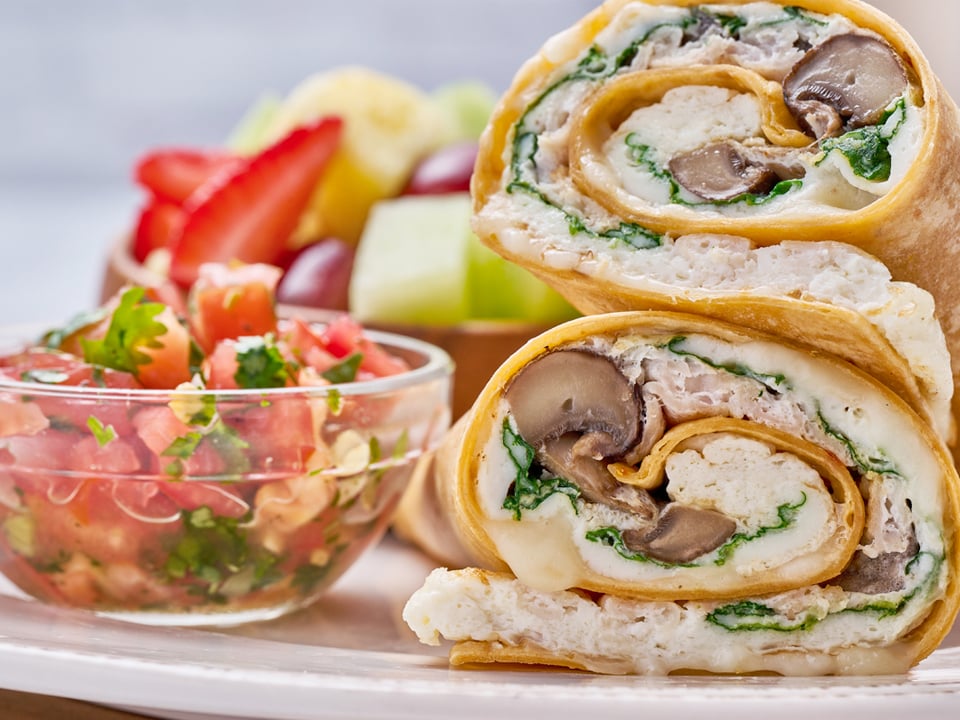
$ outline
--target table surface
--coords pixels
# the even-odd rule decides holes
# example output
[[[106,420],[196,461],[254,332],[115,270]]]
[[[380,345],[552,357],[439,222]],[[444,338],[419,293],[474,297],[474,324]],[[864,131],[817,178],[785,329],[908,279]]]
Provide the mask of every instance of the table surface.
[[[0,77],[5,109],[0,115],[0,325],[60,321],[97,301],[105,253],[116,237],[128,228],[141,198],[129,179],[131,164],[143,149],[163,145],[214,145],[227,135],[241,114],[265,89],[283,93],[313,71],[353,61],[394,73],[428,89],[459,79],[476,78],[503,90],[517,66],[549,36],[596,5],[592,0],[485,0],[476,3],[441,0],[354,0],[347,6],[326,0],[281,0],[265,4],[255,0],[146,0],[130,5],[103,0],[80,3],[0,2],[0,61],[7,69]],[[900,20],[916,36],[953,96],[960,96],[960,47],[949,35],[960,23],[960,3],[918,3],[907,0],[877,0],[873,3]],[[144,716],[66,699],[0,690],[0,716],[29,719],[117,720]]]

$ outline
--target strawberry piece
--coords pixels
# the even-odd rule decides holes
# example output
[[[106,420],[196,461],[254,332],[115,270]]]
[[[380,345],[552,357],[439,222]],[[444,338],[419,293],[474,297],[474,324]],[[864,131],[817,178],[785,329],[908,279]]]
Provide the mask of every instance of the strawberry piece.
[[[187,217],[179,237],[174,241],[170,277],[183,287],[189,287],[196,278],[199,266],[206,262],[231,262],[276,264],[284,257],[286,242],[295,229],[323,172],[339,143],[343,122],[337,117],[328,117],[294,130],[275,144],[249,160],[235,172],[209,191],[194,196],[185,206]]]
[[[184,220],[183,210],[176,204],[163,200],[153,199],[141,210],[135,230],[132,251],[134,258],[142,264],[153,250],[170,247],[173,239],[179,232]]]
[[[241,157],[221,152],[205,152],[187,149],[166,149],[151,152],[141,158],[135,169],[135,179],[142,186],[151,192],[154,197],[179,205],[183,204],[194,192],[213,178],[237,168],[243,161]]]

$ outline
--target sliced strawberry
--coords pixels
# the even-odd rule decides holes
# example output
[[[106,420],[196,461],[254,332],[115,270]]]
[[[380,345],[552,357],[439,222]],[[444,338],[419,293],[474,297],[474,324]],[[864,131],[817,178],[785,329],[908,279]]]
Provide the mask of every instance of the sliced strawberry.
[[[153,199],[146,204],[140,214],[135,231],[132,250],[134,258],[142,264],[152,251],[161,248],[170,248],[173,239],[179,232],[184,220],[184,213],[180,206],[171,202],[157,199]]]
[[[223,152],[206,152],[188,149],[165,149],[151,152],[140,159],[135,169],[135,179],[142,186],[147,189],[158,199],[181,205],[199,188],[214,177],[237,168],[243,161],[240,157]]]
[[[248,263],[276,264],[284,256],[286,242],[294,230],[327,164],[339,144],[343,121],[333,116],[296,129],[277,143],[251,159],[229,177],[222,177],[222,183],[192,198],[185,206],[187,217],[179,237],[174,242],[170,277],[184,288],[196,280],[198,268],[203,262],[226,262],[237,260]]]

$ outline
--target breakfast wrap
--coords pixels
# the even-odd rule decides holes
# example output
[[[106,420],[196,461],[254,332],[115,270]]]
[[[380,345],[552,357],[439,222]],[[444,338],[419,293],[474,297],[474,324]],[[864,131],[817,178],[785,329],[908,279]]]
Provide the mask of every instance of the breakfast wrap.
[[[476,234],[493,249],[548,281],[583,313],[639,309],[689,310],[774,333],[790,330],[827,336],[845,307],[821,309],[802,319],[788,307],[797,290],[790,274],[804,273],[808,258],[794,246],[825,239],[856,247],[881,261],[896,280],[914,283],[932,293],[960,372],[960,273],[960,243],[954,242],[960,197],[960,126],[957,109],[912,38],[890,18],[858,0],[699,3],[694,0],[610,0],[549,42],[523,66],[500,102],[483,137],[473,182]],[[825,349],[848,357],[872,339],[834,333]],[[857,274],[852,254],[846,251],[826,261]],[[865,368],[888,383],[899,373]],[[878,357],[877,344],[864,354]]]
[[[960,482],[942,438],[894,392],[845,361],[770,335],[694,315],[636,311],[584,317],[561,325],[530,341],[501,366],[436,458],[436,471],[420,490],[433,493],[431,522],[447,518],[449,531],[433,533],[434,555],[470,558],[464,569],[436,568],[407,603],[403,617],[424,643],[452,640],[452,663],[522,662],[618,673],[714,672],[718,673],[871,674],[902,672],[934,650],[952,625],[960,601],[958,527]]]

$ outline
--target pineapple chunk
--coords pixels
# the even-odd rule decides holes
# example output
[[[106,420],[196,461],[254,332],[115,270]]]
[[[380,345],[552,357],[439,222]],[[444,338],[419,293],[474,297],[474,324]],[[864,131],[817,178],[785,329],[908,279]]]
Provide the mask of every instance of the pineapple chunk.
[[[457,133],[449,115],[428,94],[405,82],[366,68],[349,66],[311,76],[294,89],[273,115],[265,136],[266,143],[275,141],[297,126],[325,115],[338,115],[344,119],[344,134],[341,146],[328,167],[294,236],[294,246],[319,237],[334,236],[354,245],[359,240],[370,208],[377,200],[398,195],[417,162],[427,154],[450,142]]]

